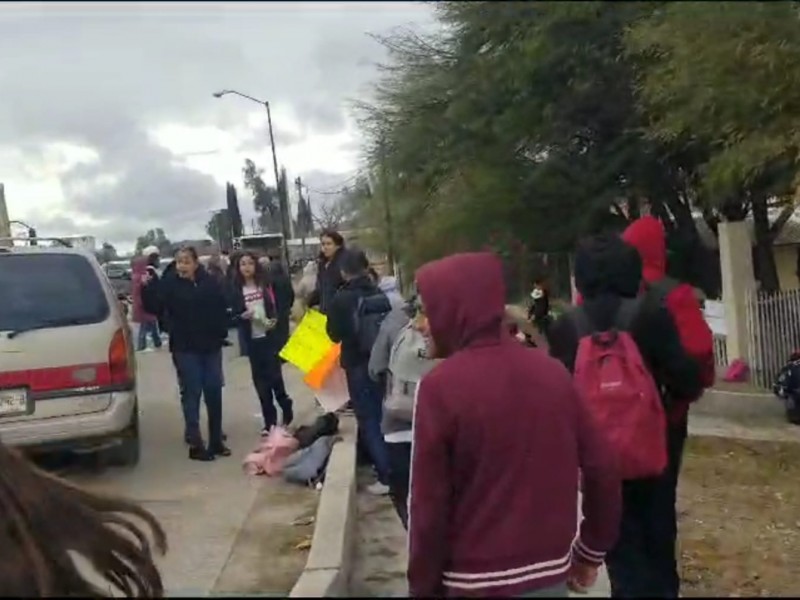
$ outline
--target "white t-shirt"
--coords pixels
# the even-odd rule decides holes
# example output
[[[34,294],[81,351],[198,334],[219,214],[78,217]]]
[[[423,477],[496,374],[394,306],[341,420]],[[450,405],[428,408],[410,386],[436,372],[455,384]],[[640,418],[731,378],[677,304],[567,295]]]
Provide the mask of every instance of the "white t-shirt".
[[[244,286],[242,290],[246,307],[253,315],[251,319],[252,338],[261,338],[265,337],[267,332],[266,327],[267,316],[264,304],[264,299],[263,290],[257,286]]]

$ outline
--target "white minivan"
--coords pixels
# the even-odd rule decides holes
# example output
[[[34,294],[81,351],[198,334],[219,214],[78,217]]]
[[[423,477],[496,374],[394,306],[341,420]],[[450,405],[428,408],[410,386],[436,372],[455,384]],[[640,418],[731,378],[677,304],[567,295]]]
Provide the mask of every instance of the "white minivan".
[[[139,425],[135,356],[130,329],[110,282],[94,256],[87,251],[65,247],[26,246],[22,247],[0,247],[0,438],[6,444],[38,451],[67,450],[85,453],[100,452],[105,464],[128,466],[138,463],[140,454]]]

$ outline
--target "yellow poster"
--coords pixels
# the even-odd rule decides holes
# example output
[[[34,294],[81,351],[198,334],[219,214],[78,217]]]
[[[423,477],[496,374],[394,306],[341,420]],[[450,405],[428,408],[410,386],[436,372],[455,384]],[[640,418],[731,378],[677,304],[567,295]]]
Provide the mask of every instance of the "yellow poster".
[[[280,357],[296,367],[305,374],[312,370],[320,361],[326,357],[334,344],[327,335],[326,330],[327,317],[316,310],[309,310],[300,322],[280,353]]]

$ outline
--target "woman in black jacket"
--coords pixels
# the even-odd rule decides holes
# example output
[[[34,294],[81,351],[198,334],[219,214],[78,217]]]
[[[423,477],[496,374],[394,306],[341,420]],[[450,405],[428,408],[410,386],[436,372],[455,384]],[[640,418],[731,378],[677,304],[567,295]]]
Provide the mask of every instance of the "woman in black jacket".
[[[324,230],[320,236],[321,253],[319,258],[315,288],[307,303],[309,308],[317,308],[322,314],[327,314],[334,296],[343,283],[340,267],[341,258],[345,243],[341,234],[334,230]]]
[[[142,289],[142,300],[146,311],[159,316],[167,316],[169,321],[169,344],[182,388],[182,405],[185,423],[185,438],[190,446],[189,457],[194,460],[209,461],[218,456],[228,456],[232,453],[224,444],[222,429],[222,391],[223,379],[221,354],[223,343],[227,336],[227,306],[223,288],[199,263],[197,253],[193,247],[179,249],[175,261],[175,275],[165,275],[160,281],[150,280]],[[205,401],[208,418],[208,447],[204,445],[199,425],[201,395]]]
[[[269,281],[267,274],[254,253],[245,251],[238,261],[238,269],[234,276],[232,295],[233,312],[242,320],[246,337],[252,377],[261,406],[265,433],[278,422],[275,401],[280,406],[282,414],[282,425],[289,425],[293,419],[293,404],[285,389],[281,368],[281,363],[278,355],[284,343],[278,328],[282,308],[276,291]]]
[[[280,348],[283,348],[289,339],[291,313],[295,298],[294,290],[291,279],[286,273],[281,262],[278,258],[271,258],[267,271],[268,279],[271,284],[276,298],[278,322],[275,329],[276,340]]]

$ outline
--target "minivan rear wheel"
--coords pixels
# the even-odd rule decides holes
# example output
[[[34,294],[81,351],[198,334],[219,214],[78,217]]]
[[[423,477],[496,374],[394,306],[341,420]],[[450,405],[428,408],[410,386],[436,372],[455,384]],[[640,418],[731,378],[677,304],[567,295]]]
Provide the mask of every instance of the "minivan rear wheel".
[[[104,451],[103,461],[107,466],[124,467],[134,467],[139,463],[141,446],[140,446],[139,423],[138,405],[135,406],[130,425],[122,435],[119,444]]]

